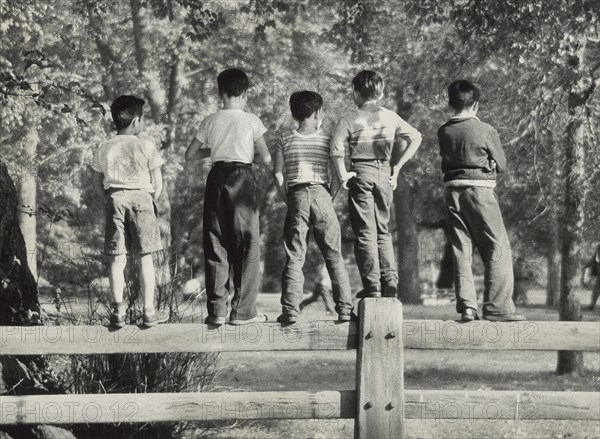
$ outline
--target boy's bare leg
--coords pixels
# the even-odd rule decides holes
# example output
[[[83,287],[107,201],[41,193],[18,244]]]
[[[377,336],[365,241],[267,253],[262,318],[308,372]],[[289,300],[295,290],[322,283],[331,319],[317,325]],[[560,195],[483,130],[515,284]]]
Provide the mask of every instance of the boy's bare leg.
[[[109,279],[112,296],[114,303],[123,303],[123,294],[125,282],[124,277],[124,271],[126,264],[126,255],[115,255],[111,257],[110,262]]]
[[[154,307],[155,274],[152,253],[140,255],[139,264],[139,273],[141,289],[143,294],[145,311],[151,311]]]

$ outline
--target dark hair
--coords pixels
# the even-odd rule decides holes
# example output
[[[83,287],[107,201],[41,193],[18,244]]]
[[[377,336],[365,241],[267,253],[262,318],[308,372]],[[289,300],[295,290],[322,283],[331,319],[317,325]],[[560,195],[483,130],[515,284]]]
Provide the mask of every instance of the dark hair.
[[[449,85],[448,90],[449,105],[456,111],[461,111],[466,108],[471,107],[474,103],[479,102],[481,93],[479,88],[473,83],[467,80],[456,80]]]
[[[316,92],[304,90],[292,94],[289,101],[291,112],[295,120],[302,121],[308,118],[315,112],[321,108],[323,104],[323,100],[320,94],[316,93]]]
[[[249,78],[243,70],[235,68],[231,68],[223,71],[218,75],[217,79],[219,94],[222,95],[227,95],[231,97],[239,97],[243,92],[249,88]]]
[[[378,98],[383,88],[383,79],[378,73],[368,70],[363,70],[354,77],[352,81],[353,89],[359,93],[362,98],[366,100],[374,98]]]
[[[134,118],[139,117],[141,118],[143,114],[143,108],[145,101],[134,96],[130,95],[121,95],[114,100],[110,107],[113,120],[117,129],[120,130],[129,127]]]

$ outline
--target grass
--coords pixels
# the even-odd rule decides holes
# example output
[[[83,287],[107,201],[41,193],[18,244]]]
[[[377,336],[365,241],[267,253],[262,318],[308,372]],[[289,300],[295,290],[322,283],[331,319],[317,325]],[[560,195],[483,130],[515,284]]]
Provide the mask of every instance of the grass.
[[[580,377],[555,376],[556,353],[543,351],[444,351],[406,350],[405,355],[405,386],[409,389],[442,389],[463,390],[600,391],[600,352],[584,353],[585,371]],[[355,351],[321,351],[301,352],[248,352],[220,354],[220,371],[215,383],[215,389],[241,390],[245,391],[344,390],[355,388]],[[407,420],[405,430],[407,439],[420,438],[576,438],[585,439],[600,438],[600,413],[598,421],[504,421],[483,420],[471,421],[439,420]],[[210,436],[218,439],[291,438],[348,438],[353,436],[353,420],[275,420],[246,422],[225,431],[217,432]],[[431,306],[404,305],[404,319],[454,319],[458,317],[452,304]],[[541,289],[529,292],[529,306],[518,308],[529,320],[544,321],[558,320],[558,311],[544,307],[544,293]],[[280,311],[279,296],[274,294],[262,294],[259,298],[259,309],[274,320]],[[306,308],[301,317],[305,321],[331,319],[335,317],[326,316],[323,304],[318,302]],[[583,320],[600,322],[600,309],[593,312],[585,311]],[[587,305],[590,292],[582,291],[579,296],[582,303]],[[194,307],[198,313],[204,312],[204,303]]]
[[[584,353],[585,372],[579,377],[557,376],[554,372],[556,364],[556,353],[543,351],[445,351],[407,350],[405,354],[405,387],[411,389],[573,391],[600,391],[600,353]],[[223,353],[220,357],[221,371],[216,381],[217,386],[249,391],[344,390],[355,388],[355,351],[318,352],[292,352]],[[598,421],[503,421],[408,420],[405,429],[407,439],[418,438],[582,438],[600,438],[600,413]],[[351,438],[353,434],[353,420],[286,420],[254,422],[214,436],[219,439],[282,438]],[[457,317],[453,305],[429,306],[405,305],[404,314],[405,319],[453,319]],[[544,307],[544,291],[536,290],[529,293],[530,306],[518,308],[531,320],[549,321],[558,320],[558,311]],[[279,297],[275,295],[262,295],[259,304],[261,311],[276,318],[279,310]],[[333,319],[326,315],[323,304],[319,301],[305,309],[302,316],[304,320]],[[600,321],[600,310],[595,312],[584,311],[584,321]],[[587,291],[583,291],[580,298],[584,304],[588,301]]]

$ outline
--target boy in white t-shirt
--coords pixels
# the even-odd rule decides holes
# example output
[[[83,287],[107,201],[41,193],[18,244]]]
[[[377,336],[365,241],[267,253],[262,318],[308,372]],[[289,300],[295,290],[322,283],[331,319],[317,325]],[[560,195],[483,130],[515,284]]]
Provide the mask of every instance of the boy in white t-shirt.
[[[121,328],[125,323],[125,305],[123,299],[124,281],[124,271],[126,264],[126,255],[129,251],[139,256],[140,283],[144,299],[143,326],[150,327],[162,322],[154,308],[155,276],[152,253],[162,249],[155,201],[159,198],[163,187],[161,166],[164,162],[153,143],[138,136],[144,129],[143,110],[144,101],[133,96],[120,96],[111,104],[111,114],[118,132],[116,136],[103,143],[95,150],[91,167],[99,173],[106,196],[105,254],[111,257],[109,277],[113,301],[110,322],[112,327]]]
[[[261,163],[270,163],[271,157],[263,136],[267,129],[256,115],[244,111],[249,83],[247,75],[240,69],[232,68],[221,72],[217,78],[219,93],[223,108],[202,121],[195,137],[185,153],[186,161],[198,160],[210,156],[213,164],[207,179],[204,203],[203,226],[205,270],[208,316],[205,323],[220,326],[226,322],[230,271],[233,271],[234,296],[231,303],[230,324],[237,325],[266,321],[266,315],[257,315],[256,302],[260,283],[260,249],[259,218],[255,178],[251,167],[256,155]]]

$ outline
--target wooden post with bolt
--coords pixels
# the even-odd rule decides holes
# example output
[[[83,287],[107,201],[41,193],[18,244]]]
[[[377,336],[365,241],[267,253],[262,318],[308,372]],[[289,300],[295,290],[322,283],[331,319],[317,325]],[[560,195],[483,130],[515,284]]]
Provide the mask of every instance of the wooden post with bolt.
[[[355,439],[399,439],[403,438],[403,413],[404,389],[402,321],[403,323],[402,304],[395,298],[367,298],[359,302],[359,320],[356,375],[357,407],[355,422]]]

